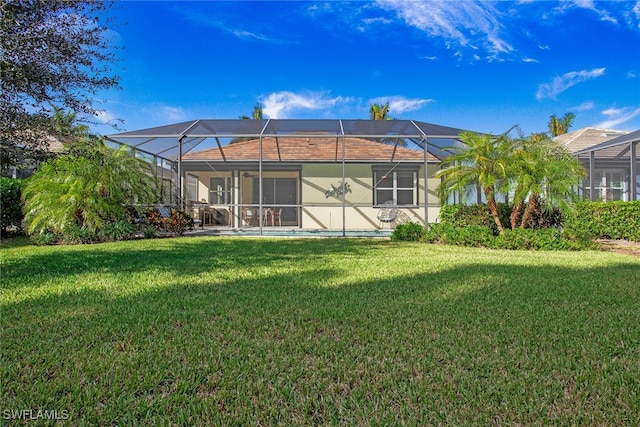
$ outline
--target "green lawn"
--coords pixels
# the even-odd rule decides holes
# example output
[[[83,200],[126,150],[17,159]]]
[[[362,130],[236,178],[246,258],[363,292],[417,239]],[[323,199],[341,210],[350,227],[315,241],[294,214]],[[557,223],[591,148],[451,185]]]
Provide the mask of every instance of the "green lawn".
[[[514,424],[637,425],[640,421],[640,258],[603,252],[543,252],[501,251],[359,239],[289,239],[196,237],[65,247],[32,247],[18,241],[2,246],[1,380],[2,399],[0,417],[7,418],[9,410],[67,410],[70,425],[321,425],[465,425]]]

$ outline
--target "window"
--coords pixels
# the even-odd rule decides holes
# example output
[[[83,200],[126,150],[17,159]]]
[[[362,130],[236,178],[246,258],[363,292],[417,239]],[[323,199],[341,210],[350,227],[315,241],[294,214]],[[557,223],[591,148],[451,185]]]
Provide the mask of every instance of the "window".
[[[378,169],[374,169],[373,173],[374,181],[374,205],[378,206],[389,200],[395,200],[398,205],[410,205],[415,206],[418,204],[417,193],[417,171],[413,170],[393,170],[393,171]]]
[[[187,200],[192,201],[198,201],[198,179],[197,175],[187,174]]]
[[[173,202],[172,198],[173,186],[171,179],[166,178],[162,178],[160,184],[160,192],[161,196],[160,203],[168,204]]]
[[[263,195],[262,204],[266,207],[275,209],[280,206],[282,210],[281,215],[282,224],[289,225],[297,225],[298,221],[297,211],[296,207],[286,205],[298,205],[298,178],[284,177],[273,178],[263,178]],[[254,204],[259,198],[259,182],[258,178],[254,178],[253,187],[253,198]]]
[[[230,177],[214,177],[210,178],[209,195],[209,203],[213,205],[224,205],[231,204],[231,190],[232,186]]]
[[[623,200],[624,188],[624,172],[621,170],[597,170],[594,175],[594,183],[595,197],[605,201],[610,201]],[[586,193],[589,194],[590,187],[589,186],[589,180],[587,180]]]

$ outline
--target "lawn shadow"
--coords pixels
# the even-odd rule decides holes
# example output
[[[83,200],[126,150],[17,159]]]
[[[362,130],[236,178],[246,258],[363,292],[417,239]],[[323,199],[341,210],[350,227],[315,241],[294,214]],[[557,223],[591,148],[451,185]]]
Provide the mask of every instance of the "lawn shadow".
[[[6,289],[16,289],[22,287],[36,288],[57,279],[63,280],[68,277],[79,276],[87,273],[128,275],[133,273],[150,271],[180,274],[199,274],[222,268],[245,268],[266,267],[294,259],[302,260],[320,257],[327,253],[355,256],[359,254],[370,253],[377,248],[383,249],[386,242],[355,239],[334,239],[330,241],[315,239],[295,239],[196,237],[186,238],[163,239],[78,246],[43,247],[39,253],[2,261],[2,286]]]

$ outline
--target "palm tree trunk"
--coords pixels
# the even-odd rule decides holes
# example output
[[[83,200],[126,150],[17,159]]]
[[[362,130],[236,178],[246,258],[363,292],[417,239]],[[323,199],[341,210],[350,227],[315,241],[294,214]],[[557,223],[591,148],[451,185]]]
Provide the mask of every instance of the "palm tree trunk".
[[[529,198],[527,205],[523,214],[522,219],[520,226],[522,229],[526,228],[529,221],[536,206],[537,198],[539,196],[531,194]]]
[[[495,194],[493,188],[487,186],[484,190],[485,196],[493,218],[495,222],[499,232],[499,234],[503,234],[504,230],[499,216],[497,205],[494,195]]]
[[[522,211],[523,205],[524,205],[523,201],[519,201],[514,207],[510,215],[510,219],[511,229],[513,230],[517,228],[518,224],[518,220]]]

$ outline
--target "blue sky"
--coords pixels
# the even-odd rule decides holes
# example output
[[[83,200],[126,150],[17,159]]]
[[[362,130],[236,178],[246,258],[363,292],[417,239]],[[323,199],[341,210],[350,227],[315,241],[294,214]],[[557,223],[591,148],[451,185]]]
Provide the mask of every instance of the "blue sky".
[[[390,116],[400,119],[410,119],[483,132],[501,133],[518,124],[526,134],[546,130],[550,115],[576,114],[573,130],[588,126],[627,130],[640,129],[640,1],[436,1],[379,0],[375,1],[290,1],[230,2],[126,1],[114,5],[113,39],[121,62],[114,65],[114,71],[121,76],[121,90],[102,93],[100,121],[124,120],[121,130],[134,130],[200,118],[234,118],[251,114],[254,104],[262,103],[265,118],[368,118],[370,104],[390,102]],[[96,126],[95,130],[103,135],[117,132],[108,126]]]

